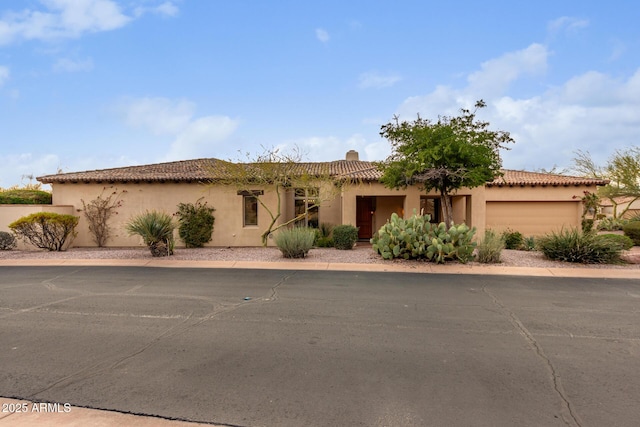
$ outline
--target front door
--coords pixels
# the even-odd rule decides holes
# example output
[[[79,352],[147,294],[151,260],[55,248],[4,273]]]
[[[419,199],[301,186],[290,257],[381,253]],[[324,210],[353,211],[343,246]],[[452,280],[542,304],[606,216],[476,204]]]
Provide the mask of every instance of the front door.
[[[370,239],[373,234],[373,197],[357,197],[356,204],[356,226],[359,227],[358,236],[359,239]]]

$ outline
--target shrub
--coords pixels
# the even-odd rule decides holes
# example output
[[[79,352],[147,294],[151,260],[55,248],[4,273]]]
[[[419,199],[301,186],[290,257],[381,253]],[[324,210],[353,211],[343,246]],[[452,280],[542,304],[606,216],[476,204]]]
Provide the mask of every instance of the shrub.
[[[472,259],[475,243],[471,241],[476,229],[470,229],[465,224],[455,225],[448,229],[444,222],[437,225],[429,223],[429,215],[424,216],[414,214],[411,218],[404,220],[394,213],[388,221],[375,234],[371,241],[373,249],[385,259],[401,258],[408,259],[426,259],[438,263],[443,263],[448,260],[458,260],[462,262],[466,262]]]
[[[477,244],[477,260],[482,263],[497,263],[501,262],[501,255],[502,251],[505,247],[505,243],[502,237],[498,235],[492,230],[486,230],[483,239]]]
[[[4,231],[0,231],[0,250],[11,250],[15,248],[16,246],[16,240],[13,234]]]
[[[35,189],[15,189],[0,191],[0,204],[52,204],[52,194],[46,191]]]
[[[20,238],[39,248],[51,251],[63,251],[76,235],[75,228],[78,224],[79,218],[72,215],[59,214],[51,212],[37,212],[21,218],[9,224],[9,228]]]
[[[532,236],[528,236],[530,237],[525,237],[523,241],[523,245],[522,249],[526,251],[532,251],[536,250],[536,241],[534,237]]]
[[[623,227],[624,235],[629,237],[633,241],[634,245],[640,245],[640,221],[631,221]]]
[[[275,237],[275,242],[285,258],[304,258],[313,246],[316,234],[314,229],[303,227],[295,227],[281,230]]]
[[[333,229],[333,225],[326,223],[321,223],[319,228],[315,230],[316,236],[315,243],[314,241],[314,246],[319,247],[334,247],[334,242],[332,236]]]
[[[592,233],[586,233],[574,228],[561,230],[559,233],[554,232],[545,236],[538,238],[538,245],[540,249],[546,257],[552,260],[591,264],[615,263],[620,261],[621,248],[616,245],[612,245],[604,239],[598,239],[596,235]]]
[[[120,193],[116,191],[111,192],[107,197],[102,197],[106,186],[100,195],[88,203],[81,199],[83,206],[82,212],[87,220],[89,229],[94,241],[98,247],[103,247],[110,236],[111,230],[108,224],[108,221],[112,215],[117,214],[116,209],[123,204],[119,198],[124,191]]]
[[[212,234],[214,227],[215,218],[213,214],[215,210],[213,207],[209,207],[205,201],[204,205],[199,199],[195,204],[189,203],[179,203],[176,215],[178,216],[179,226],[178,230],[180,238],[184,241],[187,248],[194,247],[201,247],[212,239]]]
[[[627,220],[616,218],[611,217],[607,217],[599,221],[597,225],[597,230],[610,231],[622,230],[624,225],[628,222]]]
[[[126,225],[126,229],[130,235],[139,235],[150,250],[151,254],[156,257],[173,255],[174,243],[173,233],[175,229],[175,225],[170,215],[163,212],[153,211],[146,211],[146,212],[132,218]]]
[[[358,239],[358,228],[352,225],[337,225],[333,230],[333,236],[334,248],[342,250],[351,250],[354,246]]]
[[[592,219],[583,219],[581,223],[581,225],[583,233],[588,233],[592,231],[594,226],[594,220]]]
[[[608,244],[614,246],[618,246],[620,249],[627,250],[631,249],[634,245],[633,240],[627,236],[616,234],[601,234],[596,236],[596,239],[605,241]]]
[[[524,242],[524,236],[519,232],[508,229],[503,232],[501,237],[504,242],[504,249],[517,250],[522,249]]]

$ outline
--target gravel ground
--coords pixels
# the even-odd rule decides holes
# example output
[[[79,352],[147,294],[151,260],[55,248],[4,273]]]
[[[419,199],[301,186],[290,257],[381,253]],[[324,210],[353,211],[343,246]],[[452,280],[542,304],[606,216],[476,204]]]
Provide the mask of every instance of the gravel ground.
[[[72,248],[63,252],[33,251],[20,250],[0,251],[0,260],[15,259],[152,259],[148,249],[141,247],[139,248]],[[195,249],[177,248],[171,260],[244,261],[278,262],[284,260],[278,248],[248,247],[208,247]],[[369,245],[363,243],[350,251],[338,250],[331,248],[322,248],[312,249],[304,259],[287,260],[297,262],[352,263],[368,264],[401,263],[415,264],[426,261],[407,261],[403,260],[385,261],[375,254]],[[589,265],[552,261],[547,259],[539,252],[532,252],[509,250],[503,250],[501,266],[514,266],[552,268],[640,269],[640,264],[610,265]],[[636,247],[633,254],[640,254],[640,248]],[[475,261],[469,265],[481,265]]]

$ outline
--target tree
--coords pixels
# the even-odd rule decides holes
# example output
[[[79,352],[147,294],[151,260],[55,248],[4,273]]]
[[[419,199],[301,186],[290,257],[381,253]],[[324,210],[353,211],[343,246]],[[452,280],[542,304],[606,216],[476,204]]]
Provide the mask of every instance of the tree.
[[[461,109],[461,114],[455,117],[439,116],[436,122],[419,117],[412,122],[400,122],[396,115],[393,121],[382,126],[380,135],[389,140],[392,146],[392,155],[379,165],[383,175],[380,181],[390,188],[405,188],[409,185],[419,184],[424,191],[436,190],[440,194],[445,222],[450,227],[453,223],[451,195],[457,190],[464,187],[471,188],[477,187],[491,181],[499,175],[502,162],[498,149],[506,148],[504,144],[514,142],[508,132],[489,130],[489,122],[476,121],[475,115],[477,110],[486,106],[485,102],[481,100],[475,104],[475,110]]]
[[[249,162],[226,162],[224,166],[225,171],[224,176],[213,179],[210,183],[235,186],[239,192],[255,198],[258,205],[266,211],[269,216],[269,222],[261,236],[263,246],[267,245],[270,234],[284,227],[302,220],[309,215],[309,212],[320,207],[322,203],[332,200],[339,194],[344,185],[343,181],[336,180],[332,177],[329,165],[325,163],[301,163],[302,156],[297,148],[290,153],[282,153],[277,149],[269,149],[263,148],[263,153],[250,160],[250,154],[246,154]],[[301,189],[310,196],[304,207],[304,211],[296,215],[291,219],[278,223],[282,215],[282,198],[286,189]],[[269,189],[269,193],[275,193],[277,200],[273,203],[268,202],[265,192],[255,191],[256,188]]]
[[[577,151],[573,160],[574,164],[573,168],[578,174],[586,177],[609,180],[609,184],[603,186],[598,189],[598,195],[603,198],[610,199],[614,207],[613,218],[618,218],[623,216],[629,208],[633,202],[640,199],[640,147],[629,148],[616,150],[610,158],[605,166],[600,166],[595,163],[588,151]],[[617,213],[618,203],[616,199],[621,197],[629,198],[624,202],[628,202],[627,206],[622,212]]]

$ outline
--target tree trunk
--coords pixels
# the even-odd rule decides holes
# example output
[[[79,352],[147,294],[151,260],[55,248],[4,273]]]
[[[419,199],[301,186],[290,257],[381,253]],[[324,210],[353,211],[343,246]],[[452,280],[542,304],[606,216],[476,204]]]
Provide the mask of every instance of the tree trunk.
[[[441,193],[441,202],[443,213],[443,221],[449,229],[453,224],[453,220],[452,199],[450,194]]]

